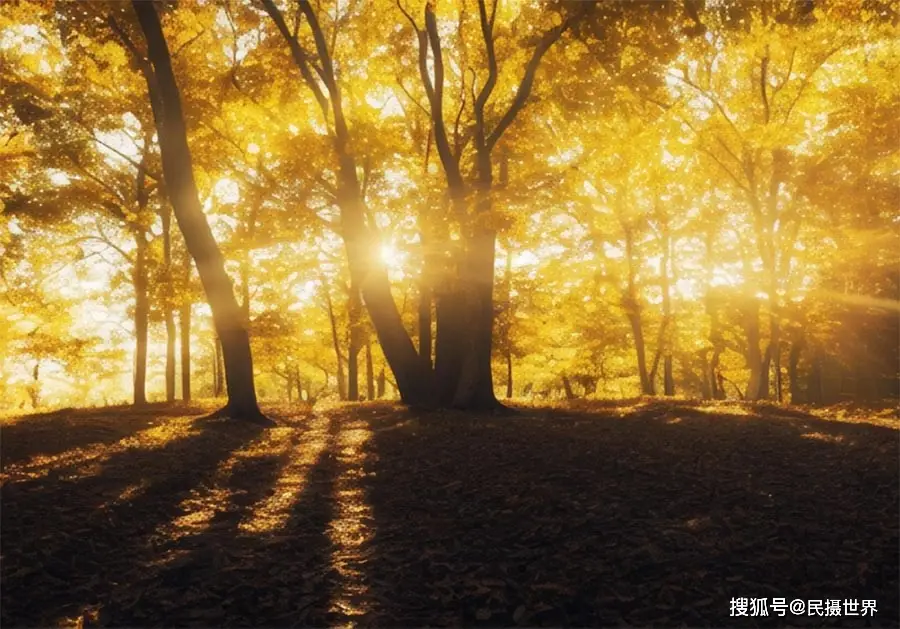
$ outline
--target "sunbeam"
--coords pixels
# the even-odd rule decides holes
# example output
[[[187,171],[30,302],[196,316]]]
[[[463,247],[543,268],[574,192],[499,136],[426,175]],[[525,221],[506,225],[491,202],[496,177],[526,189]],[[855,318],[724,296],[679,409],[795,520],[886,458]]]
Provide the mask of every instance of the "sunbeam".
[[[309,428],[300,443],[294,446],[287,461],[280,471],[271,496],[259,501],[252,507],[248,516],[238,525],[241,531],[251,533],[263,533],[275,531],[283,527],[287,521],[293,506],[306,486],[309,470],[320,458],[327,444],[329,421],[326,416],[318,415],[310,422]]]
[[[331,611],[338,612],[351,620],[364,616],[370,611],[367,599],[369,587],[363,566],[366,562],[365,549],[373,534],[370,524],[373,520],[370,506],[360,481],[365,475],[363,467],[366,455],[364,447],[373,434],[365,422],[357,421],[344,427],[338,438],[338,458],[343,468],[335,483],[334,492],[335,514],[328,533],[333,545],[331,564],[340,577],[340,586],[332,601]]]

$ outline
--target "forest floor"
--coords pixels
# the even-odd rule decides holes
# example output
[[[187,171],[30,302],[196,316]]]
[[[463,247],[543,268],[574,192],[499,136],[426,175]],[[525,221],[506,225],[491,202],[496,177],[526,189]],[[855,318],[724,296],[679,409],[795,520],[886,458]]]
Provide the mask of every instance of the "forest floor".
[[[285,406],[266,409],[281,425],[271,431],[226,421],[198,419],[209,408],[173,406],[68,410],[0,420],[2,487],[0,622],[4,628],[31,626],[465,626],[898,626],[900,485],[897,410],[839,408],[811,411],[774,406],[642,400],[524,408],[514,417],[415,412],[385,403],[338,406],[313,412]],[[773,599],[876,599],[875,618],[802,616],[732,618],[730,602],[734,597],[761,598]]]

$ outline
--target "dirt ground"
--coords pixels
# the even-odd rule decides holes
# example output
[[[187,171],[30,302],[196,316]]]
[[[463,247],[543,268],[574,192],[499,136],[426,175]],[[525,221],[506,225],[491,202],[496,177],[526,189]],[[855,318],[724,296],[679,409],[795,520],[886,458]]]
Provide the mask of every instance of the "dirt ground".
[[[27,626],[607,626],[900,626],[898,424],[894,410],[832,409],[816,412],[778,407],[641,400],[550,408],[528,407],[511,416],[417,413],[388,404],[372,403],[310,411],[288,406],[266,409],[281,427],[268,431],[227,421],[198,419],[208,408],[162,406],[74,410],[2,420],[0,427],[2,478],[0,537],[0,623],[5,628]],[[876,600],[875,617],[809,615],[731,618],[732,598]]]

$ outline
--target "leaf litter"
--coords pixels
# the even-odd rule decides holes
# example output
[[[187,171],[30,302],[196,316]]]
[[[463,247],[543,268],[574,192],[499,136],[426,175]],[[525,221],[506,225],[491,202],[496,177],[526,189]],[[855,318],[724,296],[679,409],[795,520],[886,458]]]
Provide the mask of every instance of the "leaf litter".
[[[414,412],[385,402],[337,406],[316,411],[286,406],[267,409],[281,427],[267,431],[233,422],[199,420],[200,409],[159,407],[138,412],[125,408],[64,412],[14,420],[2,425],[1,622],[3,626],[609,626],[768,626],[773,619],[729,617],[731,597],[876,599],[879,611],[867,626],[898,626],[898,428],[895,414],[857,409],[791,409],[775,406],[639,400],[619,403],[576,403],[563,408],[524,407],[514,416]],[[797,618],[798,626],[863,626],[865,619]]]

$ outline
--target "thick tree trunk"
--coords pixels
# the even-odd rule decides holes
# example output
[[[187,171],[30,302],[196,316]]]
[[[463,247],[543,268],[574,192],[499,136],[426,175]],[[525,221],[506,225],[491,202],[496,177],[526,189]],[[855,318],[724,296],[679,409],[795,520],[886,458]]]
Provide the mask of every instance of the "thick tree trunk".
[[[495,244],[494,231],[478,229],[471,241],[468,252],[468,271],[463,303],[465,307],[466,334],[459,380],[454,394],[453,407],[475,410],[490,410],[502,407],[494,393],[491,360],[493,325],[493,295]]]
[[[461,292],[453,287],[437,291],[435,311],[437,320],[434,371],[434,382],[437,405],[451,406],[458,385],[463,357],[462,339],[465,333],[465,312]]]
[[[143,233],[135,233],[136,248],[134,265],[132,270],[135,295],[134,325],[135,329],[135,361],[133,395],[133,404],[138,405],[147,403],[146,390],[147,358],[148,350],[149,306],[147,260],[147,243]]]
[[[233,291],[233,285],[224,268],[224,260],[201,207],[194,177],[180,95],[172,68],[170,55],[155,4],[133,0],[132,4],[146,40],[150,67],[144,66],[160,149],[163,172],[169,197],[187,248],[194,260],[212,312],[215,327],[221,340],[227,380],[228,404],[219,414],[242,418],[268,425],[273,423],[262,415],[257,404],[249,336]]]

